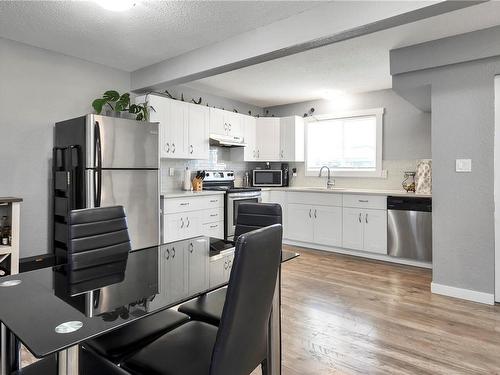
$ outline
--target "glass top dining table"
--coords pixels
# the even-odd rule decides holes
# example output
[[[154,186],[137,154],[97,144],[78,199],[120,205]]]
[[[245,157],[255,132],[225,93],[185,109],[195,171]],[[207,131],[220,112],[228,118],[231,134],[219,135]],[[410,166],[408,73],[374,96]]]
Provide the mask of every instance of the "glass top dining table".
[[[72,270],[69,263],[1,278],[0,283],[0,316],[2,340],[0,375],[6,375],[15,372],[20,365],[18,357],[9,350],[9,337],[16,342],[20,341],[36,358],[43,358],[56,354],[59,359],[58,374],[78,374],[78,369],[70,368],[69,352],[73,347],[73,356],[77,356],[79,344],[158,312],[173,307],[196,297],[227,285],[234,248],[233,244],[208,237],[203,236],[170,243],[162,244],[130,252],[122,270],[112,266],[106,271],[80,273]],[[279,315],[275,313],[274,326],[271,317],[270,332],[280,336]],[[299,254],[282,250],[282,263],[294,258]],[[269,373],[274,375],[280,373],[280,364],[275,364]],[[279,310],[279,279],[276,296]],[[281,356],[280,348],[273,347],[273,351]]]

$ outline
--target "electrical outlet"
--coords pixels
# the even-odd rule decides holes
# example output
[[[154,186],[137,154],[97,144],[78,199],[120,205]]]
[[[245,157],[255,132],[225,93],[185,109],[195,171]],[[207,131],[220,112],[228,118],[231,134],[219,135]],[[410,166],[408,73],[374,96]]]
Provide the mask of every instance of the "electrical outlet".
[[[472,171],[472,160],[470,159],[456,159],[456,172],[463,173],[468,173]]]

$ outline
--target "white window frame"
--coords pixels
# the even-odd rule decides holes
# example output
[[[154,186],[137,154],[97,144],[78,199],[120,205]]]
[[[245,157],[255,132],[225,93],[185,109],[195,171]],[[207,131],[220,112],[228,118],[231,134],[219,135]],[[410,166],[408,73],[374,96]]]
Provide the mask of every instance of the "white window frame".
[[[383,135],[383,117],[385,110],[384,108],[373,108],[371,109],[335,112],[335,113],[324,115],[314,115],[305,119],[305,176],[318,176],[319,172],[319,168],[309,168],[307,159],[308,153],[308,130],[309,124],[321,121],[348,118],[368,116],[375,116],[376,120],[376,165],[375,170],[366,171],[358,170],[354,170],[350,171],[346,170],[339,170],[331,169],[332,176],[337,177],[359,177],[382,178],[385,176],[382,167]]]

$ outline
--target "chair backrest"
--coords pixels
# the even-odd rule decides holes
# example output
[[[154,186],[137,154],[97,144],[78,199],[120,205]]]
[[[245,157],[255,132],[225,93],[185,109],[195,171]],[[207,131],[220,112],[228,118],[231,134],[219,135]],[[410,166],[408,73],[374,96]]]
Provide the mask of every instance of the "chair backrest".
[[[238,375],[248,375],[266,358],[268,325],[281,258],[282,236],[282,228],[281,224],[277,224],[241,235],[237,240],[234,260],[218,332],[212,355],[210,374],[215,375],[225,374]]]
[[[234,236],[235,240],[242,234],[264,227],[276,224],[282,224],[282,209],[279,204],[269,203],[243,203],[238,206],[238,211],[235,232]]]
[[[74,210],[70,211],[69,224],[68,261],[72,270],[76,270],[84,268],[118,262],[126,260],[131,249],[130,237],[129,236],[125,212],[123,206],[113,206],[109,207],[105,207]]]

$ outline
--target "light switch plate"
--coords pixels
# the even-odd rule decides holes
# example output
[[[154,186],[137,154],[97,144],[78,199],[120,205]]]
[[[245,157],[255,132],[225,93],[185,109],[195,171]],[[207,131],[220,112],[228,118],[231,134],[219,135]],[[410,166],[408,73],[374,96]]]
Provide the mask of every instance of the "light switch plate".
[[[456,159],[456,172],[471,172],[472,170],[472,160],[470,159]]]
[[[169,176],[171,176],[171,177],[175,175],[175,169],[171,167],[169,169]]]

